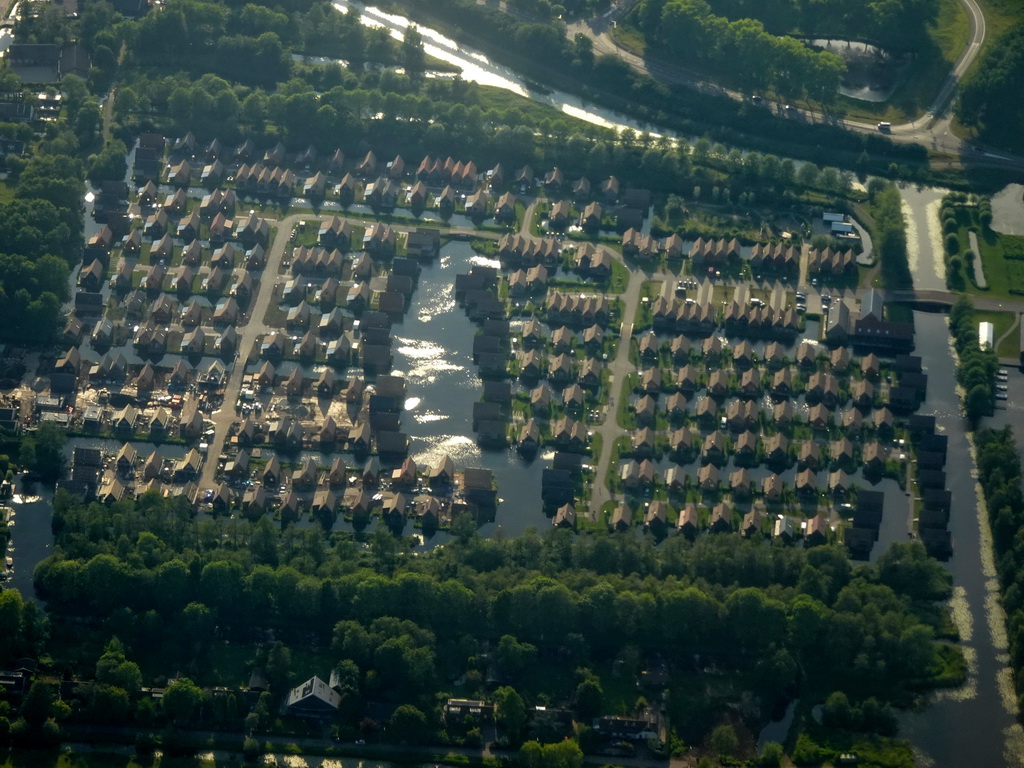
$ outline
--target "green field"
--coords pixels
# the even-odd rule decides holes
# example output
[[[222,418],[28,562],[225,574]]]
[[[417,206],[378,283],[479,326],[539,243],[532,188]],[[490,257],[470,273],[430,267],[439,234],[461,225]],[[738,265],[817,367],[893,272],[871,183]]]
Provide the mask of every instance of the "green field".
[[[973,205],[958,203],[953,205],[958,227],[956,233],[959,244],[956,254],[962,263],[959,276],[948,270],[947,284],[951,290],[964,291],[994,298],[1016,298],[1024,295],[1024,237],[999,234],[980,222],[978,208]],[[971,230],[977,234],[979,254],[988,285],[988,289],[980,289],[970,277],[964,254],[971,249],[970,238]],[[947,252],[947,270],[952,256]]]

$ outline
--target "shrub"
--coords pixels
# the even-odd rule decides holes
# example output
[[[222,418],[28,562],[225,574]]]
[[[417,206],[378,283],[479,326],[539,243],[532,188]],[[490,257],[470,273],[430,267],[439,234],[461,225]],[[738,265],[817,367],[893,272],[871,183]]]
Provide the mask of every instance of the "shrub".
[[[822,761],[823,757],[820,747],[805,733],[799,736],[792,754],[792,760],[796,765],[805,766],[819,765]]]
[[[959,252],[960,246],[959,240],[957,234],[948,234],[945,239],[945,245],[947,253],[951,254],[955,254]]]
[[[249,762],[255,762],[262,752],[262,748],[260,742],[256,739],[250,736],[245,738],[242,749],[245,760]]]

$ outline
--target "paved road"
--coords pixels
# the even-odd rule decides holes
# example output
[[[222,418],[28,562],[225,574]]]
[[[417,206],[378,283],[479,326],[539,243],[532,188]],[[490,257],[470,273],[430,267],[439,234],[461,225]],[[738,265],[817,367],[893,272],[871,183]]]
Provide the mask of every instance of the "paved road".
[[[602,438],[602,451],[597,463],[595,483],[591,491],[590,514],[592,520],[597,520],[602,506],[614,498],[606,485],[615,440],[628,433],[618,425],[616,416],[620,399],[629,396],[622,391],[623,384],[635,368],[629,358],[634,319],[640,299],[641,285],[651,277],[640,269],[632,269],[626,290],[619,297],[623,306],[621,323],[616,356],[609,364],[609,400],[605,421],[593,430]],[[621,256],[614,252],[613,257],[621,260]]]
[[[247,357],[258,337],[267,331],[264,319],[273,297],[280,264],[290,239],[289,235],[293,227],[301,220],[308,220],[308,214],[294,214],[277,222],[277,233],[268,255],[267,261],[249,306],[249,319],[239,330],[238,349],[239,353],[230,370],[221,407],[211,417],[215,427],[215,434],[209,445],[207,457],[200,479],[200,488],[213,488],[219,458],[223,451],[229,428],[236,418],[234,407],[240,395]]]

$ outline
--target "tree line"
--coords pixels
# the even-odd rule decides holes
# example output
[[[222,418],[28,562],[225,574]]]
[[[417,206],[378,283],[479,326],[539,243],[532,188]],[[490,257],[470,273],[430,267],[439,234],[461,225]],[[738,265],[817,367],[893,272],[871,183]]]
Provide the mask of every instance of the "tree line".
[[[707,0],[645,0],[637,8],[639,24],[648,45],[655,46],[681,61],[695,65],[716,75],[722,75],[743,88],[758,93],[771,91],[788,100],[809,98],[824,104],[833,103],[846,67],[840,56],[826,51],[816,51],[794,38],[769,34],[760,20],[745,18],[733,20],[714,14]]]
[[[936,640],[938,624],[922,606],[949,594],[950,577],[915,544],[897,545],[874,566],[853,566],[839,547],[782,548],[732,537],[706,537],[691,545],[681,536],[660,545],[627,537],[579,536],[561,531],[485,540],[460,522],[451,545],[413,557],[386,530],[370,537],[366,550],[350,538],[276,526],[268,520],[195,520],[185,503],[151,494],[111,505],[83,504],[59,492],[54,506],[55,550],[35,571],[36,588],[47,604],[55,633],[72,624],[90,629],[81,646],[97,648],[115,635],[145,668],[174,666],[201,684],[210,673],[209,650],[216,644],[253,644],[271,632],[287,647],[329,650],[351,688],[349,715],[357,718],[361,701],[382,698],[428,711],[453,679],[466,675],[481,696],[490,665],[483,652],[489,646],[500,679],[531,702],[576,700],[578,693],[528,673],[538,664],[568,664],[570,669],[606,669],[615,662],[636,672],[655,653],[683,664],[695,654],[750,677],[755,693],[769,709],[801,690],[842,690],[854,704],[870,697],[903,704],[940,675],[947,652]],[[299,669],[281,662],[280,689],[319,670]],[[698,717],[677,719],[698,730],[715,726],[715,707]],[[829,647],[829,663],[821,664],[820,648]],[[180,631],[164,632],[170,622]]]
[[[909,266],[906,236],[906,226],[902,209],[902,199],[895,184],[874,177],[868,184],[869,211],[874,221],[874,245],[880,259],[881,271],[885,287],[891,290],[904,290],[912,288],[913,282]]]
[[[982,349],[979,344],[978,325],[973,306],[966,295],[961,295],[950,311],[949,324],[958,358],[957,367],[957,380],[964,391],[963,403],[966,415],[975,424],[979,418],[993,413],[995,404],[995,375],[999,365],[994,349]]]
[[[1024,668],[1024,570],[1024,546],[1021,542],[1020,532],[1024,526],[1024,500],[1019,452],[1010,426],[1000,430],[983,429],[975,434],[979,477],[988,510],[988,518],[993,537],[993,544],[1010,647],[1010,661],[1019,707],[1024,705],[1024,680],[1021,673]]]
[[[927,39],[929,25],[935,22],[939,8],[938,0],[886,0],[864,4],[851,3],[843,0],[708,0],[714,12],[729,19],[757,19],[774,34],[797,33],[806,38],[832,38],[870,41],[891,51],[905,51],[919,48]]]
[[[75,156],[77,142],[73,135],[59,134],[50,139],[44,139],[30,159],[9,158],[10,177],[7,183],[13,187],[13,199],[0,203],[0,339],[20,343],[48,342],[56,328],[62,302],[67,300],[70,268],[80,259],[82,243],[83,165]]]
[[[126,21],[103,0],[85,8],[78,28],[95,59],[99,49],[126,50],[129,55],[90,72],[90,88],[101,94],[115,79],[119,84],[115,102],[121,115],[146,116],[157,101],[141,83],[163,71],[189,70],[192,81],[213,75],[231,83],[234,98],[224,90],[184,86],[173,102],[175,116],[194,118],[200,131],[204,123],[231,130],[236,121],[246,126],[272,121],[267,113],[293,115],[289,132],[307,141],[348,135],[366,116],[360,107],[391,106],[384,119],[408,117],[409,109],[398,111],[394,101],[430,89],[421,76],[425,62],[415,29],[400,43],[390,40],[384,31],[364,28],[354,14],[340,14],[325,2],[302,4],[291,10],[187,0],[177,0],[137,21]],[[895,161],[914,164],[924,157],[915,147],[892,144],[876,136],[860,136],[825,125],[794,126],[761,117],[762,110],[675,89],[636,73],[615,57],[595,55],[586,37],[568,42],[560,22],[529,23],[465,0],[447,0],[431,4],[428,11],[495,46],[493,54],[529,74],[534,73],[575,91],[583,87],[583,96],[635,113],[641,119],[691,134],[711,131],[719,140],[756,147],[768,152],[793,152],[793,130],[805,134],[796,152],[812,161],[837,160],[860,171],[876,170]],[[386,102],[345,104],[302,101],[283,110],[277,105],[310,88],[321,93],[343,84],[351,91],[353,79],[366,91],[380,91]],[[432,114],[425,128],[435,144],[461,142],[458,128]],[[291,60],[291,54],[327,55],[346,61],[347,67],[308,66]],[[390,70],[363,70],[365,63],[405,67],[405,77]],[[534,135],[536,121],[520,116],[515,123]],[[513,147],[528,141],[527,135],[502,136]],[[445,119],[459,103],[458,93],[446,104]],[[372,121],[374,135],[385,120]],[[548,122],[564,122],[562,117],[552,116]]]

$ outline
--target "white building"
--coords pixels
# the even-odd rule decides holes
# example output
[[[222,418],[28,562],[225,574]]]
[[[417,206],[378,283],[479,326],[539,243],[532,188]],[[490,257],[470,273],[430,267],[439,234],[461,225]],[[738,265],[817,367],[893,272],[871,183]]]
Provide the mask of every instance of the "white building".
[[[979,324],[978,336],[979,340],[979,346],[982,350],[994,348],[994,325],[990,322],[984,321]]]

